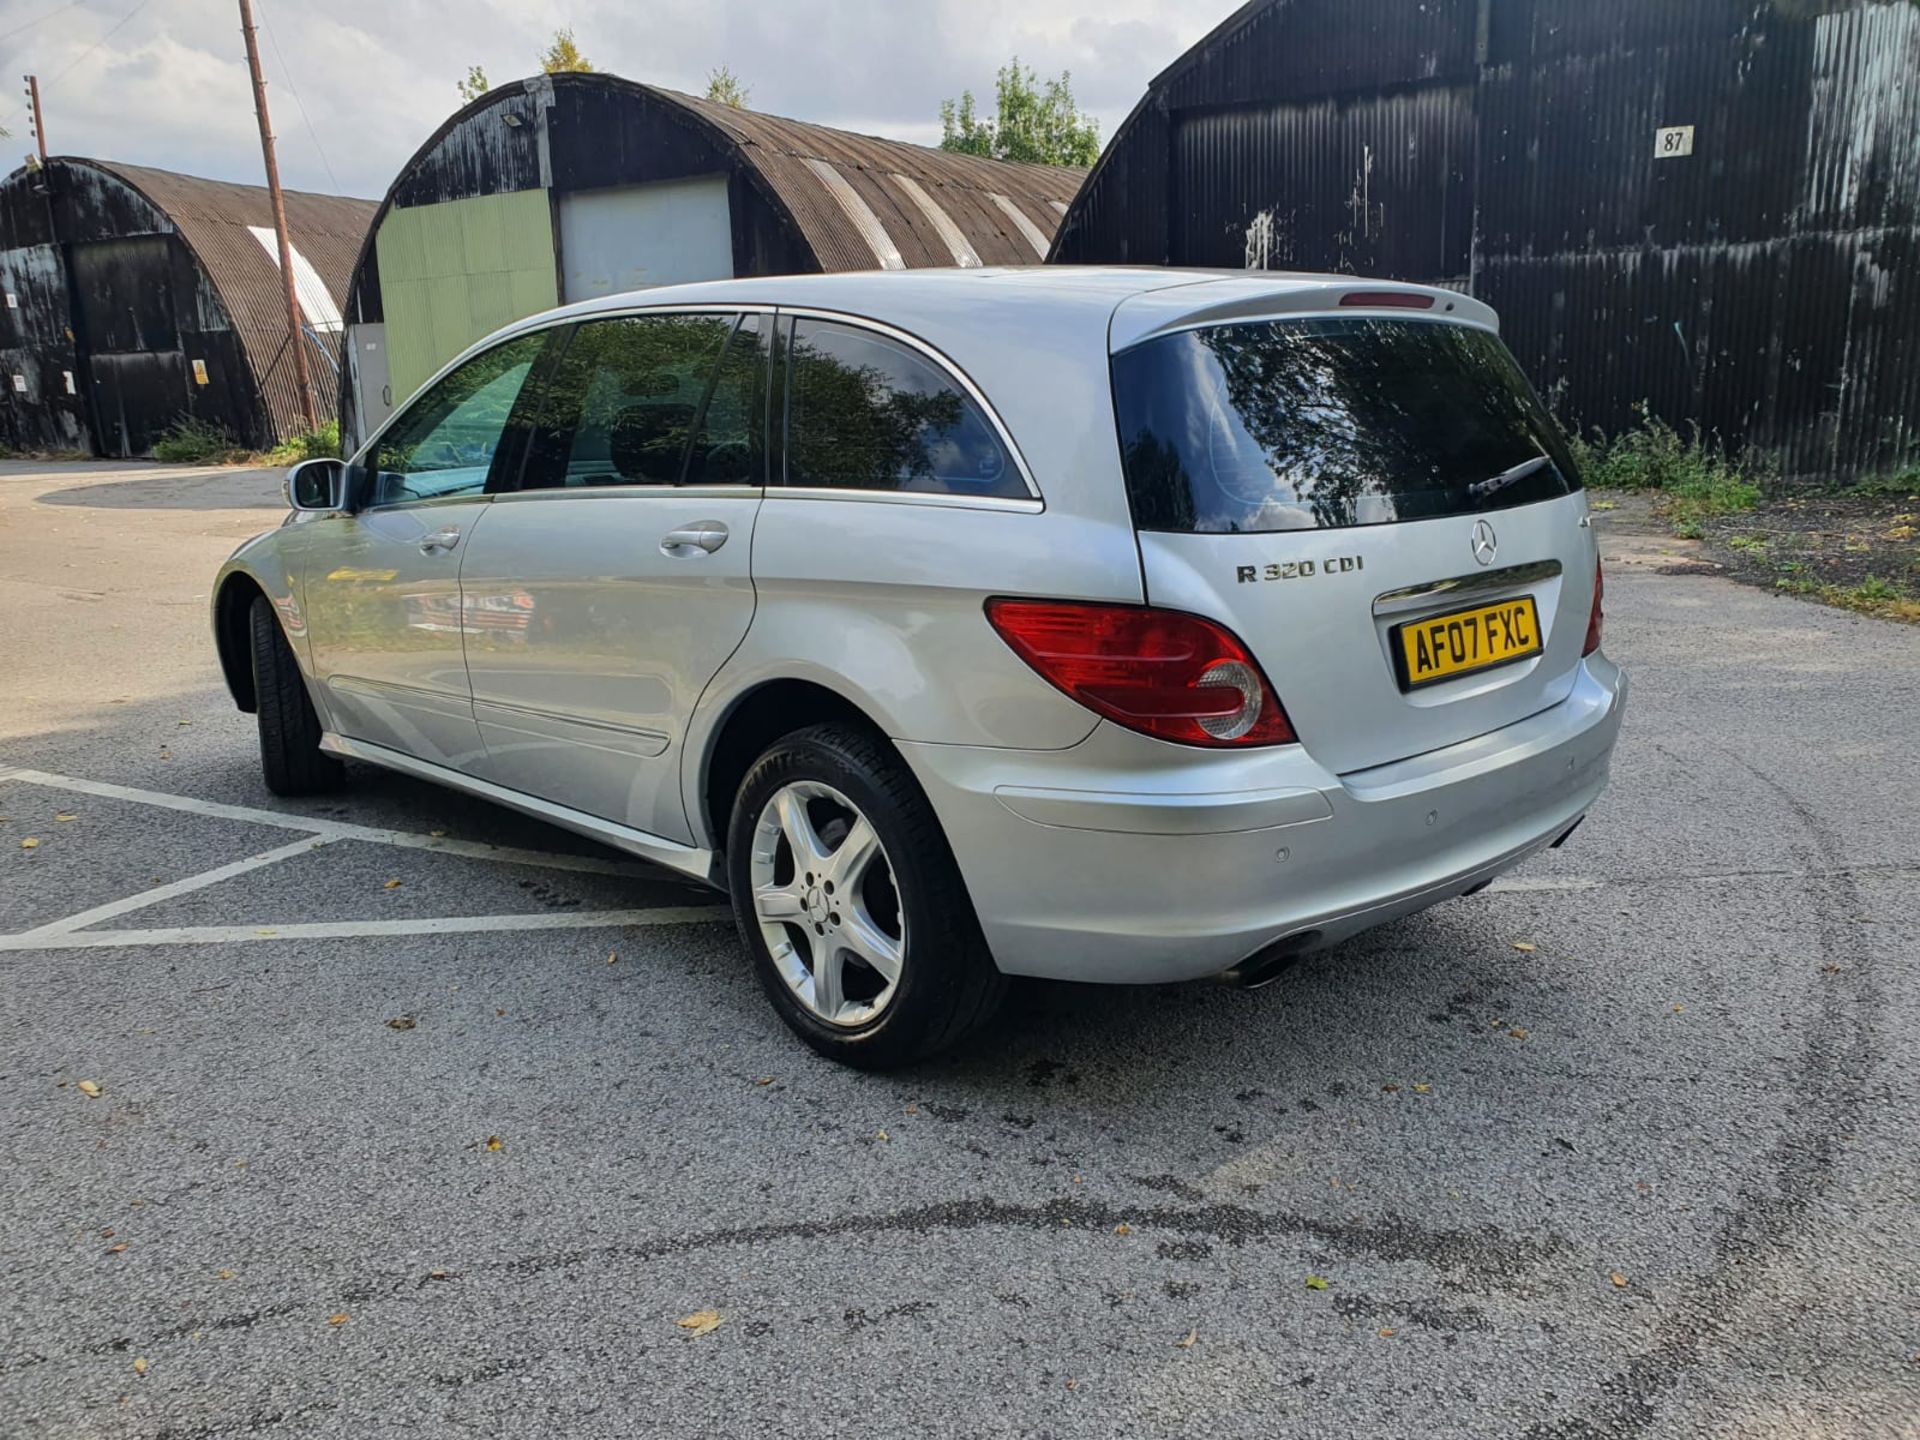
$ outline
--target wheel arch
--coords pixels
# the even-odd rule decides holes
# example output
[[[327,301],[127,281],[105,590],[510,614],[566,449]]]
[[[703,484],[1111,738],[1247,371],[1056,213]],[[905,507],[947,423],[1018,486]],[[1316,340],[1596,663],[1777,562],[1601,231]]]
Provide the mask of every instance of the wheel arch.
[[[838,722],[853,725],[870,733],[891,750],[895,749],[884,728],[864,706],[837,690],[812,678],[785,677],[762,680],[731,699],[714,724],[710,738],[704,746],[696,783],[696,825],[703,828],[715,855],[723,854],[732,800],[753,762],[778,738],[815,724]]]
[[[256,713],[258,706],[251,658],[250,613],[255,599],[268,598],[265,590],[256,578],[244,570],[235,570],[225,576],[217,587],[213,607],[213,627],[217,652],[226,685],[238,709],[244,713]]]

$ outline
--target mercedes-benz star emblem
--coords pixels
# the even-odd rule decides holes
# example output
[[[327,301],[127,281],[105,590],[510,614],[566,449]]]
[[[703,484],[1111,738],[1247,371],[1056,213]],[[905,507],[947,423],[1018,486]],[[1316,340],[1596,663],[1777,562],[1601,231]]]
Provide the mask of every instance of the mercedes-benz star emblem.
[[[1478,563],[1483,566],[1491,565],[1497,556],[1498,542],[1496,533],[1489,522],[1481,520],[1474,527],[1471,544],[1474,556]]]

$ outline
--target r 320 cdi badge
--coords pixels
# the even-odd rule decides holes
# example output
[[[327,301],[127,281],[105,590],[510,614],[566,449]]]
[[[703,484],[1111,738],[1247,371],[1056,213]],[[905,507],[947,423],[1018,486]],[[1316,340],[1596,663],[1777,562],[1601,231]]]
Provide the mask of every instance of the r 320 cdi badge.
[[[581,832],[729,891],[754,968],[782,1018],[820,1052],[862,1066],[907,1063],[986,1019],[1010,974],[1135,984],[1218,975],[1258,984],[1299,954],[1473,890],[1570,832],[1602,793],[1627,687],[1601,650],[1601,573],[1580,480],[1564,444],[1477,302],[1442,290],[1333,278],[1051,268],[755,279],[618,296],[530,318],[453,361],[347,461],[310,461],[290,473],[290,522],[236,552],[215,584],[214,630],[235,702],[257,714],[267,784],[284,795],[337,785],[346,758],[422,776]]]

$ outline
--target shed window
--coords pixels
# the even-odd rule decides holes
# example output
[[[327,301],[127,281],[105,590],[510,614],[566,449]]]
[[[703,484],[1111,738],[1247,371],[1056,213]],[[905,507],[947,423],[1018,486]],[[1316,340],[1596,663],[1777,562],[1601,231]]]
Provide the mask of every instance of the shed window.
[[[984,412],[938,367],[911,348],[887,337],[845,325],[801,319],[795,322],[790,351],[787,415],[786,483],[791,486],[1026,499],[1028,488]]]

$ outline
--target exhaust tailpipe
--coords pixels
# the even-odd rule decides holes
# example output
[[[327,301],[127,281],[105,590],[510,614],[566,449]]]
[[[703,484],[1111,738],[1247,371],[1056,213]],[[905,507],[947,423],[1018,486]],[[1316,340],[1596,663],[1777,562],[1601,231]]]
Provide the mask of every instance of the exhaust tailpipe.
[[[1262,989],[1278,980],[1321,940],[1321,931],[1311,930],[1290,935],[1265,947],[1218,977],[1221,982],[1231,987],[1250,991]]]

